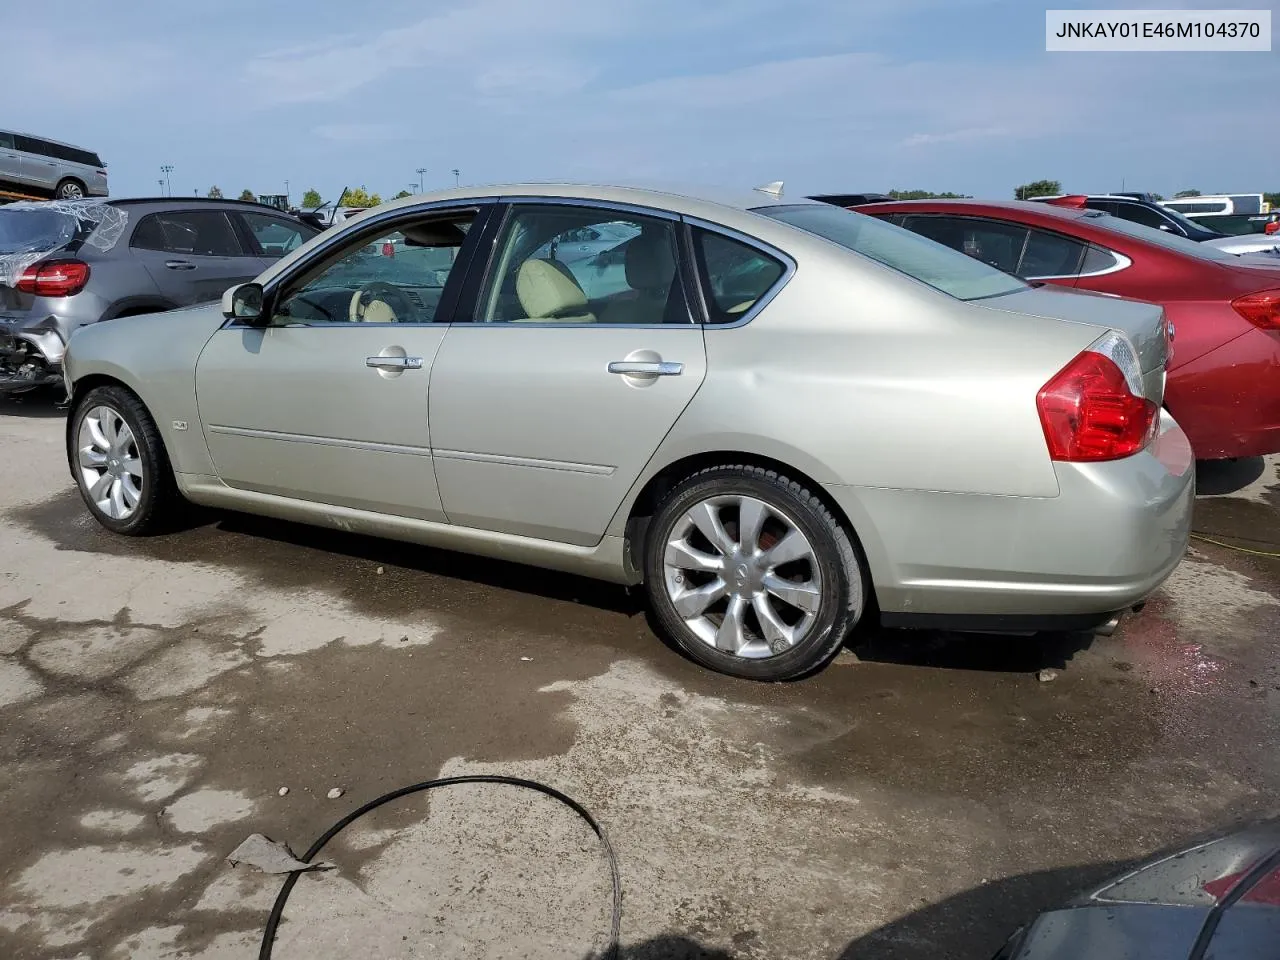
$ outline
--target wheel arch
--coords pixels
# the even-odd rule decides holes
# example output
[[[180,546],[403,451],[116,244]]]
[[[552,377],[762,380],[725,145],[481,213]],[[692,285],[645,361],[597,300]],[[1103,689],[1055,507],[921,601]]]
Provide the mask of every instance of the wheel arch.
[[[882,549],[866,514],[854,518],[841,502],[810,472],[796,467],[790,463],[761,453],[726,448],[689,454],[673,460],[654,472],[643,484],[628,507],[623,529],[625,539],[624,558],[629,573],[639,581],[643,579],[644,555],[651,521],[666,494],[684,479],[710,467],[744,465],[773,470],[803,485],[819,498],[848,534],[867,566],[868,608],[875,604],[874,570],[878,565]]]

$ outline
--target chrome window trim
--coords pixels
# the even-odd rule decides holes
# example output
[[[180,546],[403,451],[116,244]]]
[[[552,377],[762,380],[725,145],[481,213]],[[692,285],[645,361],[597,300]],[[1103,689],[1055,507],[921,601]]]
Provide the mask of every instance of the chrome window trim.
[[[744,326],[761,313],[798,271],[797,261],[789,254],[763,240],[729,227],[693,216],[684,216],[683,221],[687,226],[713,233],[753,248],[783,264],[783,273],[765,293],[761,295],[749,310],[732,323],[712,324],[705,313],[700,324],[706,331],[734,329]],[[703,279],[698,275],[695,279],[701,289]],[[704,289],[701,294],[705,298],[709,293]],[[696,244],[696,238],[691,237],[691,242]]]
[[[576,197],[525,195],[513,195],[499,198],[501,202],[513,205],[532,205],[586,207],[647,216],[673,221],[682,219],[679,214],[664,208],[624,202]]]
[[[1078,276],[1083,279],[1104,276],[1122,271],[1132,266],[1132,259],[1112,249],[1095,244],[1091,244],[1116,259],[1116,263],[1108,268],[1087,273],[1081,272]]]
[[[495,205],[498,201],[496,197],[484,197],[433,201],[407,207],[400,207],[372,216],[356,225],[353,218],[318,235],[323,237],[332,232],[333,236],[326,238],[304,257],[296,262],[263,286],[265,302],[283,284],[309,268],[354,234],[363,233],[366,229],[413,218],[434,211],[465,210]],[[328,322],[324,323],[253,326],[242,322],[235,318],[226,318],[218,331],[229,328],[242,329],[320,329],[328,327],[444,327],[448,325],[433,321],[428,323],[374,322]]]

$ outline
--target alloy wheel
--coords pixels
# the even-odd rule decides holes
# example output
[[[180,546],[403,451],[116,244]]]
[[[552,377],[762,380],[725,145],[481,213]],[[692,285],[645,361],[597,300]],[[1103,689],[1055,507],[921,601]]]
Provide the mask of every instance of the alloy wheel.
[[[787,653],[805,638],[815,622],[822,602],[822,574],[814,547],[797,523],[782,511],[760,499],[740,494],[709,497],[685,512],[673,526],[664,549],[663,569],[667,594],[677,615],[700,640],[719,651],[746,658],[761,659]]]
[[[77,436],[77,457],[80,481],[89,498],[104,515],[114,520],[126,520],[137,510],[145,481],[144,467],[133,432],[121,414],[110,406],[100,405],[92,408],[81,420]]]

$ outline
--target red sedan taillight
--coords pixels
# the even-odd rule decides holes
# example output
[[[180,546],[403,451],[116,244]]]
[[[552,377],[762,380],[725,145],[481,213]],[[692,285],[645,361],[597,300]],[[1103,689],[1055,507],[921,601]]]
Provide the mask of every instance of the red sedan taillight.
[[[37,263],[27,267],[17,281],[16,290],[44,297],[58,297],[71,296],[79,293],[87,283],[90,273],[89,265],[79,260],[63,260]]]
[[[1041,389],[1037,396],[1037,407],[1051,457],[1058,461],[1081,462],[1115,460],[1135,454],[1145,448],[1155,436],[1159,421],[1159,406],[1143,396],[1139,362],[1132,345],[1117,333],[1108,333],[1076,357]]]
[[[1249,322],[1263,330],[1280,330],[1280,290],[1273,289],[1243,296],[1232,301],[1231,306]]]

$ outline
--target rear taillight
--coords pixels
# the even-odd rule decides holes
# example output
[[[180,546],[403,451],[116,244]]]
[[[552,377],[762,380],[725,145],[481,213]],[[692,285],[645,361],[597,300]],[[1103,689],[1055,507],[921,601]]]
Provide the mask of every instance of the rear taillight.
[[[18,280],[15,288],[19,291],[45,297],[58,297],[71,296],[79,293],[87,283],[90,273],[89,265],[81,261],[73,260],[39,262],[27,267]]]
[[[1122,335],[1112,332],[1098,339],[1050,380],[1037,394],[1037,407],[1052,460],[1077,462],[1115,460],[1135,454],[1145,448],[1154,437],[1158,427],[1159,407],[1143,396],[1139,361],[1133,347]]]
[[[1264,234],[1269,235],[1275,234],[1280,231],[1280,222],[1274,221],[1267,223],[1264,227]]]
[[[1231,305],[1238,313],[1255,326],[1265,330],[1280,330],[1280,290],[1273,289],[1243,296],[1232,301]]]

